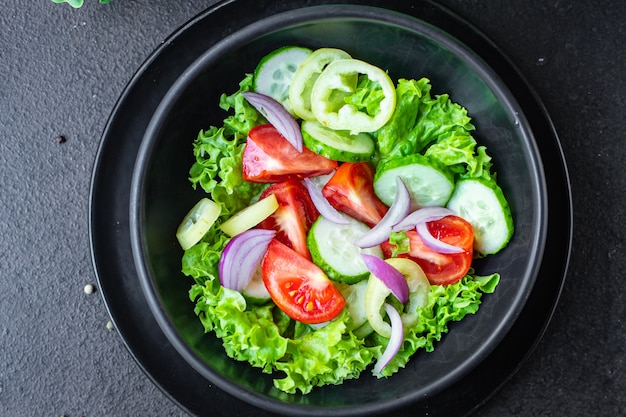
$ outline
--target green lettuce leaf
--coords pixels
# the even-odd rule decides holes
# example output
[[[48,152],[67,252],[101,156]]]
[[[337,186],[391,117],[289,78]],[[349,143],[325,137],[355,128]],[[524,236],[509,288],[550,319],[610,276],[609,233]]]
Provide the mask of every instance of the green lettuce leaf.
[[[348,332],[346,323],[349,319],[348,311],[343,311],[339,316],[327,325],[317,330],[305,325],[309,330],[299,330],[299,338],[288,332],[296,325],[285,326],[285,316],[272,302],[264,305],[248,306],[244,297],[238,292],[222,287],[215,277],[208,277],[203,284],[197,283],[192,286],[189,294],[191,299],[195,304],[195,311],[207,333],[212,331],[221,339],[227,355],[236,360],[245,361],[267,373],[277,372],[277,378],[273,381],[276,387],[288,393],[302,392],[307,394],[315,386],[340,383],[346,379],[356,378],[370,363],[381,347],[366,347],[363,340]],[[188,269],[192,272],[205,268],[201,266]]]
[[[397,84],[396,91],[396,108],[389,122],[384,125],[377,133],[377,142],[380,154],[383,159],[391,158],[395,156],[406,156],[417,152],[417,145],[418,139],[415,131],[415,127],[418,122],[418,115],[420,103],[423,97],[429,95],[431,87],[428,79],[423,78],[418,81],[412,80],[400,79]]]
[[[253,90],[253,74],[246,74],[245,78],[239,84],[239,90],[230,95],[225,94],[221,94],[219,106],[225,111],[234,110],[234,114],[227,117],[224,121],[224,126],[229,134],[241,134],[245,140],[250,129],[257,125],[267,123],[267,120],[252,106],[247,102],[241,93]]]
[[[213,126],[206,130],[201,130],[193,144],[193,153],[196,159],[189,172],[189,179],[195,189],[199,185],[209,194],[212,200],[220,205],[222,209],[220,217],[226,218],[249,205],[251,199],[259,194],[266,186],[262,184],[251,183],[242,179],[242,157],[248,132],[252,127],[266,122],[264,118],[251,106],[245,100],[241,92],[250,90],[251,77],[247,76],[240,84],[240,89],[232,95],[222,95],[220,105],[225,110],[234,109],[234,114],[227,117],[224,121],[224,126],[220,128]]]
[[[427,145],[440,139],[459,129],[470,131],[474,130],[474,126],[470,123],[471,119],[467,114],[467,110],[458,104],[452,102],[447,94],[443,94],[432,98],[429,96],[424,96],[421,101],[418,116],[418,121],[414,129],[414,134],[419,140],[417,147],[417,151],[424,149]]]
[[[390,121],[377,132],[378,146],[382,159],[404,156],[420,152],[430,144],[458,129],[469,131],[474,130],[474,126],[470,122],[466,109],[450,100],[447,94],[438,95],[432,98],[430,93],[431,89],[430,81],[426,77],[419,80],[399,79],[396,89],[396,109]]]
[[[186,275],[192,277],[196,283],[202,284],[209,278],[219,281],[218,265],[221,254],[230,239],[219,227],[211,227],[207,233],[200,242],[185,251],[182,258],[182,272]]]
[[[245,181],[242,176],[242,158],[246,137],[237,133],[229,135],[226,128],[211,127],[207,130],[200,131],[193,145],[193,150],[196,160],[189,172],[189,178],[194,188],[200,185],[213,201],[219,204],[222,208],[221,217],[227,217],[249,205],[251,199],[263,190],[264,185]]]
[[[405,231],[398,232],[390,232],[389,242],[391,245],[392,251],[391,256],[396,257],[402,254],[406,254],[410,252],[410,240],[407,235]]]
[[[477,147],[477,143],[473,136],[468,132],[462,129],[456,129],[439,139],[425,150],[424,155],[433,160],[439,161],[442,165],[446,166],[451,172],[459,177],[484,177],[488,180],[492,175],[490,171],[492,165],[490,156],[486,154],[486,149],[483,145]]]
[[[344,102],[353,106],[360,111],[364,112],[371,116],[377,115],[380,110],[380,104],[384,98],[384,93],[379,83],[371,80],[366,76],[361,76],[358,80],[357,86],[354,93],[344,98]]]
[[[495,179],[495,174],[491,173],[492,162],[484,146],[477,146],[477,142],[471,133],[475,128],[465,108],[451,101],[447,94],[431,97],[431,87],[429,79],[423,78],[419,80],[399,79],[396,89],[397,99],[395,112],[390,121],[376,133],[377,143],[380,159],[390,159],[417,153],[421,153],[447,167],[457,178],[480,177]]]
[[[203,325],[206,332],[214,331],[216,336],[222,339],[223,345],[228,356],[236,360],[249,362],[252,366],[260,368],[268,374],[272,371],[274,363],[284,356],[287,348],[287,339],[281,336],[278,327],[273,323],[272,305],[257,306],[253,309],[246,309],[246,301],[241,293],[223,287],[211,279],[207,279],[204,285],[195,284],[190,291],[190,299],[196,303],[195,312]]]
[[[347,379],[358,378],[360,374],[371,363],[373,358],[380,351],[380,346],[366,347],[363,341],[347,330],[346,322],[350,319],[346,309],[337,318],[322,328],[309,332],[298,338],[289,340],[286,359],[276,363],[276,368],[286,374],[284,378],[275,380],[275,385],[278,389],[290,393],[300,390],[306,395],[313,387],[333,384],[339,384]]]

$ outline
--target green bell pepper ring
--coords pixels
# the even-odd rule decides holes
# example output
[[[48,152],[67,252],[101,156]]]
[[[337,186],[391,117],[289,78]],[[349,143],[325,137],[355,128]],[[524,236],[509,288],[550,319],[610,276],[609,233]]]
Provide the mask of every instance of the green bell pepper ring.
[[[311,109],[314,116],[322,125],[335,130],[347,130],[354,134],[364,132],[373,132],[382,127],[391,117],[395,109],[396,98],[395,89],[393,82],[385,71],[368,63],[354,59],[340,59],[330,62],[318,78],[313,86],[311,94]]]

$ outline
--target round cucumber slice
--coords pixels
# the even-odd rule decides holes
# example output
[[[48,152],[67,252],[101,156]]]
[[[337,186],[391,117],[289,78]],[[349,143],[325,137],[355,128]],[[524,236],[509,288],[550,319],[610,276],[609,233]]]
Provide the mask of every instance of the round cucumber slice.
[[[282,104],[290,111],[290,107],[288,102],[290,85],[296,71],[304,59],[310,55],[312,51],[307,48],[296,46],[285,46],[270,53],[261,59],[254,72],[253,87],[255,92],[269,96]]]
[[[269,301],[271,297],[264,284],[262,277],[261,269],[259,267],[247,285],[243,288],[242,293],[247,302],[257,305],[262,305]]]
[[[513,221],[509,205],[500,187],[493,180],[478,179],[467,179],[459,181],[448,203],[447,207],[469,222],[474,230],[474,249],[484,255],[495,254],[505,247],[511,239],[514,229]]]
[[[313,262],[319,266],[330,278],[336,281],[348,284],[353,284],[367,278],[370,273],[362,259],[361,253],[366,253],[382,258],[383,254],[380,246],[362,249],[351,243],[370,229],[366,224],[346,216],[349,220],[349,224],[341,225],[332,222],[320,216],[312,226],[307,237],[307,241]]]
[[[367,315],[365,311],[364,301],[367,284],[367,280],[363,280],[351,285],[344,285],[339,288],[346,301],[346,307],[352,321],[351,329],[355,329],[359,328],[367,322]]]
[[[207,198],[202,198],[189,212],[184,218],[180,224],[177,230],[176,236],[183,250],[187,250],[200,241],[217,219],[221,212],[221,208],[218,204]]]
[[[412,202],[419,207],[436,206],[444,206],[450,198],[455,186],[452,174],[444,167],[420,154],[413,154],[404,157],[387,160],[382,162],[378,165],[374,180],[374,191],[382,202],[390,206],[393,202],[397,187],[396,177],[400,177],[403,181],[410,193]]]
[[[352,134],[347,131],[338,131],[327,128],[317,122],[307,121],[303,121],[301,127],[304,145],[309,149],[327,158],[342,162],[358,162],[370,160],[374,152],[375,148],[373,139],[366,133]]]

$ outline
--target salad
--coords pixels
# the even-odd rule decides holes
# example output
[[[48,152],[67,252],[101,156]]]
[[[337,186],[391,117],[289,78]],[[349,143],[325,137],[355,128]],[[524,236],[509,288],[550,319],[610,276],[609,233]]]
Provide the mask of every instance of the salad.
[[[288,393],[309,393],[316,385],[339,384],[366,371],[381,379],[399,371],[418,350],[432,351],[451,323],[477,311],[483,294],[494,292],[501,276],[497,273],[479,277],[471,266],[474,258],[489,256],[505,248],[514,231],[510,208],[491,170],[492,160],[471,134],[475,130],[465,108],[451,101],[447,94],[433,96],[428,78],[391,80],[386,71],[338,49],[285,46],[265,56],[252,73],[245,74],[235,94],[222,94],[219,106],[229,113],[222,124],[200,131],[193,145],[195,162],[190,169],[190,182],[207,193],[182,221],[176,235],[184,251],[181,271],[194,279],[189,295],[204,329],[221,339],[227,355],[273,375],[276,388]]]

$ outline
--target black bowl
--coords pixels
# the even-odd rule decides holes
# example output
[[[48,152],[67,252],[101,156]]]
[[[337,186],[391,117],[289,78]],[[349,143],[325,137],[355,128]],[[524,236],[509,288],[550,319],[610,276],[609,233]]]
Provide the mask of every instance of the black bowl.
[[[235,397],[266,410],[292,415],[348,415],[380,413],[417,403],[448,389],[481,364],[507,335],[521,313],[531,293],[542,264],[548,227],[548,187],[533,127],[511,89],[486,61],[457,39],[427,22],[411,16],[380,8],[345,5],[325,5],[292,9],[262,19],[233,31],[200,55],[176,80],[157,106],[145,131],[134,166],[130,197],[129,231],[138,277],[152,313],[169,342],[193,369],[209,381]],[[270,376],[227,357],[219,341],[211,334],[204,334],[187,295],[193,281],[180,273],[182,252],[176,241],[175,232],[182,217],[203,194],[193,190],[186,177],[193,160],[191,144],[200,129],[220,124],[225,115],[217,106],[221,92],[234,92],[244,73],[252,71],[260,57],[282,45],[301,45],[313,48],[327,46],[342,48],[354,56],[388,69],[392,79],[429,77],[435,94],[445,93],[468,109],[476,128],[477,138],[494,157],[499,181],[511,205],[516,228],[515,236],[505,250],[478,263],[478,273],[500,272],[503,278],[495,293],[484,297],[479,313],[453,325],[431,354],[419,353],[396,376],[381,380],[366,375],[338,386],[322,387],[307,395],[287,395],[275,389]]]

